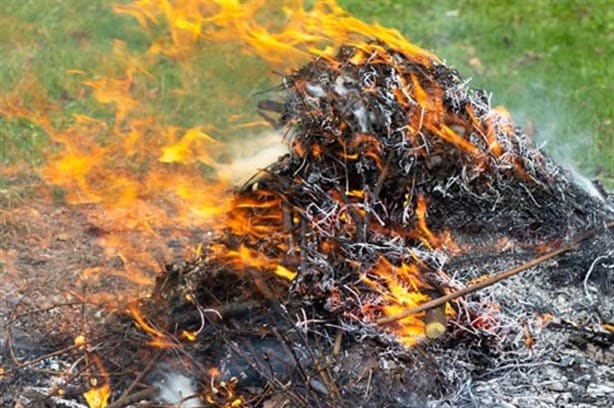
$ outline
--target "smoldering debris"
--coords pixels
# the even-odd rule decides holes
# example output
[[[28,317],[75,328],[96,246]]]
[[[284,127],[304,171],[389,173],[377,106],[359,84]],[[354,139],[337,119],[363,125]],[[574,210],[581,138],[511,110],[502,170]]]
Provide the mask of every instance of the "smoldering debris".
[[[552,370],[539,371],[558,353],[569,353],[565,331],[553,329],[563,321],[574,322],[583,309],[593,320],[576,326],[575,335],[610,352],[612,305],[605,293],[600,295],[606,306],[587,312],[586,296],[568,296],[577,303],[562,310],[554,307],[559,291],[579,292],[590,265],[600,256],[611,261],[611,235],[605,225],[612,215],[606,204],[573,185],[568,174],[535,146],[501,109],[492,109],[486,93],[468,88],[456,72],[434,61],[420,62],[401,51],[373,44],[362,49],[344,46],[335,58],[320,58],[285,78],[278,101],[266,101],[260,105],[266,118],[283,133],[292,151],[235,194],[235,206],[226,227],[202,258],[182,272],[171,293],[183,286],[205,308],[221,308],[210,301],[228,295],[226,302],[258,298],[267,306],[255,316],[280,314],[271,321],[248,320],[239,327],[266,327],[262,338],[272,338],[294,352],[294,366],[279,372],[279,384],[302,384],[294,390],[304,404],[343,402],[363,406],[405,406],[514,403],[539,404],[601,403],[601,395],[563,390],[560,394],[536,392],[539,382],[547,391],[555,388]],[[377,319],[461,287],[556,248],[593,229],[596,235],[589,243],[530,272],[456,301],[448,311],[448,334],[438,341],[426,341],[422,314],[388,326],[375,326]],[[234,275],[244,286],[214,290],[210,280],[213,270]],[[318,367],[330,367],[328,394],[313,393],[309,380],[323,377]],[[343,380],[363,377],[353,367],[372,367],[376,385]],[[598,362],[592,367],[597,383],[612,383]],[[333,356],[331,361],[313,361],[303,355],[306,349],[316,356]],[[261,381],[275,384],[275,377],[261,367]],[[298,378],[290,376],[291,369],[308,374]],[[278,338],[278,333],[297,333],[296,337]],[[525,367],[533,367],[533,377],[525,377]],[[570,275],[562,282],[559,269]],[[355,365],[342,366],[349,357]],[[170,304],[182,304],[178,295]]]
[[[341,47],[336,56],[322,56],[285,77],[272,98],[259,104],[264,117],[282,133],[291,150],[234,193],[233,207],[196,259],[168,266],[151,295],[130,306],[130,315],[112,315],[101,325],[92,325],[86,352],[98,356],[112,390],[108,406],[148,406],[158,391],[154,374],[160,367],[196,386],[197,397],[205,406],[364,406],[611,406],[614,378],[611,372],[614,310],[614,245],[611,231],[612,197],[597,198],[572,183],[569,175],[515,126],[504,109],[491,107],[488,93],[471,89],[458,73],[437,61],[377,43]],[[514,277],[448,303],[442,313],[446,332],[425,337],[425,312],[379,326],[377,322],[570,243],[583,233],[591,236],[573,249]],[[0,397],[13,403],[29,369],[37,364],[20,367],[1,379],[12,390]],[[84,373],[103,369],[90,360],[74,364]]]

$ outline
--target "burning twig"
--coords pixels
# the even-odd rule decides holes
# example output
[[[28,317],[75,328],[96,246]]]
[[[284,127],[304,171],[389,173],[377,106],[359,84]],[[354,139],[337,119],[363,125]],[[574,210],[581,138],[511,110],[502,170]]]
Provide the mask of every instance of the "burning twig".
[[[583,241],[591,237],[604,228],[596,228],[582,234],[570,243],[546,254],[535,258],[519,266],[492,276],[482,281],[444,296],[434,299],[414,308],[405,311],[399,314],[382,318],[377,321],[377,325],[385,325],[391,323],[445,304],[445,303],[465,295],[475,292],[511,277],[564,253],[572,250]],[[614,227],[614,222],[610,222],[605,225],[605,230]]]
[[[83,344],[73,344],[75,345],[68,346],[50,353],[45,354],[43,355],[27,361],[9,369],[4,370],[3,375],[12,374],[10,373],[16,372],[25,368],[33,365],[39,362],[53,357],[62,355],[66,353],[83,347]]]
[[[446,331],[446,325],[447,321],[445,309],[446,303],[445,303],[436,307],[426,310],[425,321],[425,329],[424,331],[427,338],[431,339],[435,339],[440,337],[444,335]]]

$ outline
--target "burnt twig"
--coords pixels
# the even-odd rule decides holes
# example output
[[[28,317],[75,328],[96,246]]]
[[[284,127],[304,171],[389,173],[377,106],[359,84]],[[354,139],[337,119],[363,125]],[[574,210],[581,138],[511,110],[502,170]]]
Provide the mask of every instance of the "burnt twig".
[[[540,264],[557,256],[572,250],[583,241],[591,237],[603,229],[601,228],[596,228],[588,231],[578,237],[570,243],[548,253],[533,259],[523,264],[516,267],[492,276],[482,281],[444,296],[434,299],[416,307],[399,314],[382,318],[375,323],[378,325],[385,325],[406,318],[410,316],[430,309],[439,306],[457,298],[477,291],[509,278],[517,274]],[[605,225],[605,230],[614,227],[614,222],[610,222]]]

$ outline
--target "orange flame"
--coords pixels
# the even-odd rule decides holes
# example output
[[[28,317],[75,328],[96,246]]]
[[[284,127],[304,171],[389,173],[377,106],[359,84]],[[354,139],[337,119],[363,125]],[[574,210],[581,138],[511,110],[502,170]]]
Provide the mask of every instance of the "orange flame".
[[[150,345],[155,347],[164,349],[167,348],[171,348],[177,344],[171,339],[161,330],[154,328],[151,324],[146,321],[144,317],[139,310],[137,301],[134,301],[129,304],[128,308],[131,315],[134,319],[136,324],[145,332],[151,337]]]
[[[398,31],[382,27],[377,24],[369,24],[351,16],[332,0],[317,1],[310,10],[300,1],[286,1],[275,4],[285,17],[283,21],[277,21],[272,13],[266,13],[267,6],[260,2],[242,2],[235,0],[172,3],[168,1],[153,2],[139,0],[130,4],[112,6],[115,12],[128,14],[136,18],[142,28],[148,30],[150,26],[165,23],[169,34],[156,40],[150,48],[151,53],[162,53],[175,58],[181,58],[198,51],[200,41],[217,41],[227,43],[240,43],[246,51],[256,55],[279,68],[294,67],[315,55],[330,56],[335,52],[333,46],[341,44],[357,45],[370,54],[378,46],[365,43],[366,39],[376,39],[401,50],[409,56],[427,64],[436,59],[434,55],[407,41]],[[263,13],[268,14],[268,18],[257,18]]]
[[[386,302],[381,308],[381,312],[386,316],[394,316],[409,308],[415,307],[430,298],[420,290],[429,287],[422,281],[420,269],[414,265],[402,264],[397,267],[381,256],[378,261],[367,275],[363,276],[363,281],[383,296]],[[397,335],[404,344],[411,346],[424,336],[424,323],[419,314],[398,322],[390,328]],[[384,283],[371,278],[368,276],[375,276]]]

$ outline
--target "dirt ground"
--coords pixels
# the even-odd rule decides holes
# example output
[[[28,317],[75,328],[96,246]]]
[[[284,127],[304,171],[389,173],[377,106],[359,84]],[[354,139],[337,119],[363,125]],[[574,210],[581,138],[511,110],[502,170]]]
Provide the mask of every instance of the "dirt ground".
[[[97,238],[102,232],[88,220],[86,215],[80,209],[61,205],[55,205],[39,198],[34,198],[14,208],[3,210],[2,216],[4,226],[0,243],[0,256],[3,262],[0,278],[0,284],[8,296],[3,296],[0,310],[4,316],[25,297],[30,300],[40,297],[41,306],[58,302],[58,298],[82,298],[94,293],[98,294],[100,300],[108,300],[107,295],[118,296],[134,290],[114,281],[111,277],[100,276],[95,279],[83,278],[83,272],[95,268],[110,267],[115,260],[106,258],[103,249],[97,243]]]

